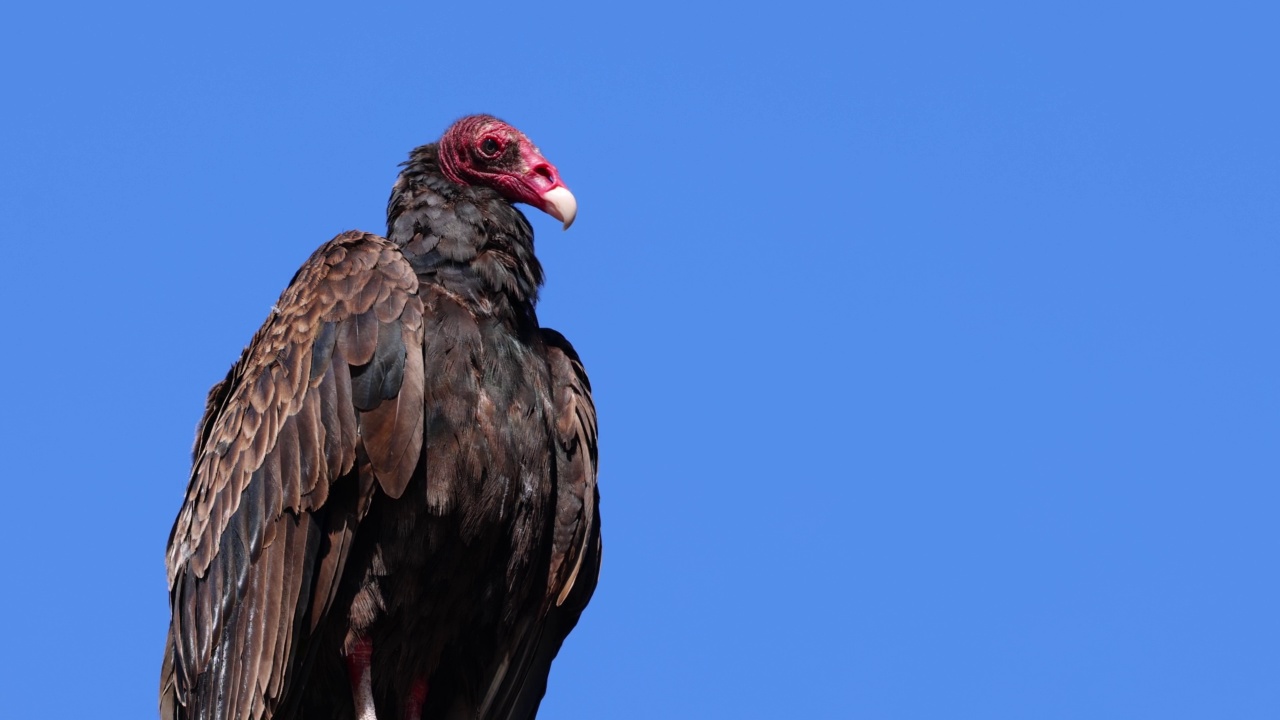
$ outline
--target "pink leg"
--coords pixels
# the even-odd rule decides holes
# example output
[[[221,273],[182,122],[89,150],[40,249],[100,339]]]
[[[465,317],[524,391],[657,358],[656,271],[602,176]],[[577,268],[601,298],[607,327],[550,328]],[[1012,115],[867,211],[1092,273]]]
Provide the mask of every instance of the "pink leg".
[[[404,720],[421,720],[422,709],[428,692],[428,683],[426,679],[420,677],[414,681],[405,704]]]
[[[345,659],[352,688],[357,720],[377,720],[372,696],[371,675],[371,666],[372,646],[371,641],[361,638],[347,655]]]

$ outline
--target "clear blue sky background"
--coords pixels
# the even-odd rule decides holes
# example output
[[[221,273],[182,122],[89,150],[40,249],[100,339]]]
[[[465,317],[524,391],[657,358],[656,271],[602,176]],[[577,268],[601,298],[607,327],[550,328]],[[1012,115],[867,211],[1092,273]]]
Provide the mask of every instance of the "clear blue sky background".
[[[152,718],[167,608],[162,551],[187,480],[189,448],[206,389],[221,377],[312,248],[349,227],[379,231],[397,163],[463,113],[492,112],[523,128],[558,166],[581,202],[579,222],[568,234],[531,212],[549,279],[539,314],[574,341],[589,367],[600,412],[605,563],[598,594],[554,667],[544,718],[1280,718],[1280,342],[1277,337],[1280,261],[1280,54],[1275,11],[1230,3],[799,3],[774,4],[420,3],[375,7],[136,4],[10,4],[0,11],[0,217],[3,221],[4,520],[0,525],[5,647],[0,696],[6,718]]]

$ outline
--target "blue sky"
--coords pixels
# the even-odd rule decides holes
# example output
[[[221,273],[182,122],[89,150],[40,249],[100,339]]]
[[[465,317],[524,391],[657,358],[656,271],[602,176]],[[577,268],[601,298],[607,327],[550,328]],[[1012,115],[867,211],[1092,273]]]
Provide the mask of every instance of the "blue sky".
[[[1280,113],[1276,11],[1259,4],[800,3],[722,8],[707,3],[401,4],[381,8],[30,4],[0,10],[0,213],[6,232],[3,448],[9,513],[0,528],[8,654],[0,689],[9,716],[152,718],[167,608],[162,550],[186,482],[190,443],[207,388],[221,377],[313,247],[350,227],[380,231],[397,163],[464,113],[492,112],[529,133],[579,197],[580,219],[568,234],[531,211],[548,280],[539,316],[572,339],[589,367],[600,412],[605,563],[598,593],[554,668],[543,718],[1280,718],[1280,528],[1280,344],[1276,332],[1280,254]]]

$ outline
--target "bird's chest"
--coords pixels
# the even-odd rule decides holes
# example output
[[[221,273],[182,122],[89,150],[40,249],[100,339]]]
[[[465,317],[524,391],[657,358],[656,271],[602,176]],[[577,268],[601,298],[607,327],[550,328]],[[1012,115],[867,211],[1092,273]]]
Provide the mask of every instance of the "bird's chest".
[[[510,604],[522,605],[545,590],[551,514],[554,510],[551,373],[539,347],[513,330],[512,324],[477,312],[471,304],[460,301],[456,292],[428,287],[424,293],[423,373],[425,377],[422,458],[404,497],[380,504],[378,574],[387,613],[419,618],[424,628],[444,624],[460,628],[510,615]]]
[[[427,377],[423,464],[418,480],[403,499],[383,506],[385,542],[380,543],[380,590],[387,613],[411,619],[415,637],[434,627],[495,628],[545,591],[549,517],[553,509],[553,448],[550,436],[549,370],[537,354],[510,336],[477,328],[478,332],[466,333],[450,346],[428,342],[424,350]]]
[[[470,528],[481,519],[497,523],[514,522],[530,503],[536,504],[540,495],[550,491],[550,392],[547,366],[532,350],[508,334],[482,328],[478,335],[465,339],[438,358],[439,374],[430,382],[426,394],[424,446],[428,506],[434,510],[462,513]]]

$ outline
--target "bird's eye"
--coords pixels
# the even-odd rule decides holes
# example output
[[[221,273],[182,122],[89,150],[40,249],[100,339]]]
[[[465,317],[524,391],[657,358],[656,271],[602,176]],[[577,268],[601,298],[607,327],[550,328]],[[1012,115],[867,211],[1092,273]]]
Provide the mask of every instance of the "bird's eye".
[[[496,156],[501,149],[501,144],[495,139],[491,137],[483,139],[480,147],[482,154],[488,157]]]

